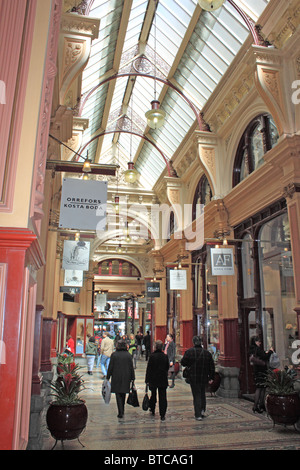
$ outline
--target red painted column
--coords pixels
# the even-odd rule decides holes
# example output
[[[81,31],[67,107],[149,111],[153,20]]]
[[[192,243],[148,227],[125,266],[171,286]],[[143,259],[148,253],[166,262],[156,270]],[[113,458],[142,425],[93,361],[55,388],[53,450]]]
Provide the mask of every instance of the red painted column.
[[[180,338],[182,339],[181,351],[177,352],[183,355],[185,351],[193,346],[192,340],[194,335],[193,324],[193,320],[189,320],[191,321],[182,321],[181,324]]]
[[[164,342],[167,334],[167,326],[165,325],[161,326],[155,326],[155,341],[158,340],[160,340]]]
[[[1,310],[2,314],[0,334],[0,339],[4,342],[6,350],[6,364],[0,364],[0,415],[1,419],[0,434],[0,448],[3,450],[9,450],[13,448],[15,416],[19,404],[17,400],[20,395],[17,388],[23,385],[18,383],[18,375],[19,361],[22,356],[21,346],[22,342],[21,334],[23,303],[24,296],[26,297],[25,261],[28,254],[28,250],[36,237],[33,233],[25,229],[0,229],[0,264],[4,267],[3,274],[6,278],[1,280],[1,284],[5,286],[1,293]]]
[[[238,332],[238,319],[232,318],[234,319],[220,319],[219,325],[220,331],[220,354],[218,362],[221,366],[228,367],[240,367],[240,348]]]

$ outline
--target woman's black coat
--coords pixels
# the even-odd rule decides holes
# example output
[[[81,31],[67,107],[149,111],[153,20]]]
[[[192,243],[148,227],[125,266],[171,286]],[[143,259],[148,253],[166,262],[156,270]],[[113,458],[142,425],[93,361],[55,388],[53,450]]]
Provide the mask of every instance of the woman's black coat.
[[[164,352],[160,350],[156,350],[150,355],[147,366],[145,381],[145,383],[148,383],[151,391],[154,388],[168,388],[168,379],[169,361],[167,356]]]
[[[130,382],[135,380],[135,375],[133,365],[132,357],[127,350],[116,350],[111,356],[107,376],[108,381],[112,376],[111,387],[111,393],[129,393],[130,389]]]

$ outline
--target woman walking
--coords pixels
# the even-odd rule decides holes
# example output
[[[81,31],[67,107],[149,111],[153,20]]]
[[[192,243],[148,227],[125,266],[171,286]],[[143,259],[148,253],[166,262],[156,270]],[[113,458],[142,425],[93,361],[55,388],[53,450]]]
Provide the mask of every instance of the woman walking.
[[[123,418],[124,416],[125,401],[126,395],[130,390],[130,386],[131,382],[135,380],[135,375],[134,371],[132,358],[130,354],[127,350],[127,344],[123,341],[118,341],[116,345],[116,350],[111,356],[109,365],[107,373],[107,381],[112,377],[111,386],[111,392],[115,393],[118,410],[117,418]]]
[[[270,357],[274,351],[272,347],[267,353],[263,349],[261,340],[259,336],[255,336],[251,338],[250,348],[249,350],[250,356],[254,356],[253,363],[253,371],[255,384],[256,388],[255,392],[254,401],[253,412],[262,413],[265,409],[265,398],[266,388],[264,384],[265,379],[265,375],[268,369],[267,365]]]

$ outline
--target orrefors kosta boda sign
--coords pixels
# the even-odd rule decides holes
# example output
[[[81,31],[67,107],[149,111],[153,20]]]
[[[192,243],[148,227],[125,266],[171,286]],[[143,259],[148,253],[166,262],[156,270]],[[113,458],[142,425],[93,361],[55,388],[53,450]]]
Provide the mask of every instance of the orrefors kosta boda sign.
[[[107,188],[107,182],[88,180],[83,180],[68,178],[64,178],[63,181],[60,214],[59,227],[72,229],[99,230],[105,230],[106,222]]]

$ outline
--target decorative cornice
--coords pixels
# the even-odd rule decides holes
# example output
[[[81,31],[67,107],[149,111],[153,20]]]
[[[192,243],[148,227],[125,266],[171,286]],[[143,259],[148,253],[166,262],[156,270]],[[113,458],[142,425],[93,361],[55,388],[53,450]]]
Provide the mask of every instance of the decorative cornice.
[[[92,40],[98,38],[99,31],[100,21],[99,19],[89,17],[75,13],[63,13],[61,19],[61,33],[78,35],[91,37]]]
[[[284,187],[283,194],[283,196],[287,199],[293,199],[294,194],[300,192],[300,183],[289,183],[288,185]]]

